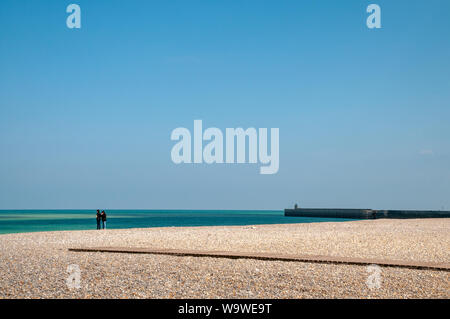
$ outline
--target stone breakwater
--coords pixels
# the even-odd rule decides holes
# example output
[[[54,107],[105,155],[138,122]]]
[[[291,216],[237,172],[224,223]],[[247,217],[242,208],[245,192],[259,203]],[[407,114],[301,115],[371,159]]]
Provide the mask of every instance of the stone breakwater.
[[[331,218],[361,219],[380,219],[384,218],[397,219],[406,219],[429,218],[450,218],[450,211],[431,211],[409,210],[383,210],[361,209],[324,208],[295,208],[293,209],[284,209],[285,216],[292,217],[308,217]]]
[[[0,235],[0,298],[450,298],[449,271],[444,271],[381,267],[379,288],[369,288],[367,282],[371,274],[365,266],[243,259],[225,259],[204,257],[86,252],[70,252],[68,248],[76,246],[100,246],[135,247],[161,249],[184,249],[318,255],[430,262],[450,262],[450,219],[418,219],[396,220],[383,219],[345,222],[277,225],[159,228],[93,231],[71,231],[13,234]],[[80,289],[69,288],[66,283],[69,265],[77,265],[80,271]]]

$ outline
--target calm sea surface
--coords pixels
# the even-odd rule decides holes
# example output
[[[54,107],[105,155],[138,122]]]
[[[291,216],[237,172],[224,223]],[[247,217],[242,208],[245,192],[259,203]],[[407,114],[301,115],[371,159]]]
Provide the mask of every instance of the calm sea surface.
[[[221,210],[107,210],[107,228],[113,229],[128,228],[198,226],[239,225],[274,224],[303,223],[333,221],[345,221],[348,219],[315,218],[303,217],[285,217],[283,211],[241,211],[235,210],[231,211]],[[0,234],[9,233],[66,230],[83,230],[96,229],[96,211],[92,210],[0,210]]]

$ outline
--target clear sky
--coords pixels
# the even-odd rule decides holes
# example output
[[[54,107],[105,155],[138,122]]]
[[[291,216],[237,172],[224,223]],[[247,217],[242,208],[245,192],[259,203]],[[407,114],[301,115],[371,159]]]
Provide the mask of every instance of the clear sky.
[[[408,1],[355,0],[275,1],[248,0],[206,1],[104,1],[96,0],[46,1],[2,0],[0,4],[0,209],[25,208],[282,209],[297,202],[304,207],[347,207],[385,209],[450,209],[450,0]],[[193,129],[194,119],[202,119],[204,127],[280,128],[280,168],[276,175],[259,175],[260,164],[175,165],[171,160],[171,131],[179,126]],[[81,6],[82,29],[68,29],[66,8],[71,2]],[[368,29],[366,8],[372,2],[381,6],[382,29]]]

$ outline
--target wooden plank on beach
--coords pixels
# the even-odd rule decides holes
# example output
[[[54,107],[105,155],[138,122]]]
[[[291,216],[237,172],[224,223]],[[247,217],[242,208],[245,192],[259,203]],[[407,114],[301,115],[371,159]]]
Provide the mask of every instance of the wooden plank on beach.
[[[197,250],[165,249],[137,248],[129,247],[86,247],[84,248],[69,248],[69,251],[80,252],[126,253],[135,254],[154,254],[180,256],[203,257],[221,258],[244,259],[269,260],[278,261],[304,262],[317,263],[345,264],[356,265],[368,265],[375,264],[379,266],[390,267],[395,267],[417,269],[425,269],[450,271],[450,263],[435,263],[429,262],[407,261],[376,259],[371,259],[347,257],[312,255],[291,255],[272,253],[257,253],[241,252],[219,251],[201,251]]]

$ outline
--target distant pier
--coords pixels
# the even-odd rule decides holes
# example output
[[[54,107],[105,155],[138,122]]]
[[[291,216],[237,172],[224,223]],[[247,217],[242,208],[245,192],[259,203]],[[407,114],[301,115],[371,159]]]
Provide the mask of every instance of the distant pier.
[[[450,211],[436,211],[428,210],[430,211],[416,210],[384,210],[362,209],[353,209],[331,208],[299,208],[297,207],[293,209],[284,209],[285,216],[294,217],[309,217],[332,218],[362,219],[374,219],[389,218],[393,219],[432,218],[450,218]]]

